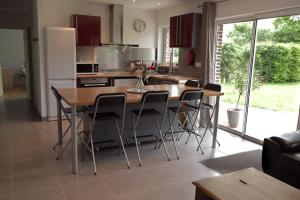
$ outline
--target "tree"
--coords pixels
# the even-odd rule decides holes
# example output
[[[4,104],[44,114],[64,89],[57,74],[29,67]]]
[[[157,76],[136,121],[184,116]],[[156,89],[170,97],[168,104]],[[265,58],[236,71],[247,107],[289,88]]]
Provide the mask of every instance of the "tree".
[[[238,47],[232,43],[224,43],[222,47],[221,64],[221,75],[222,81],[223,83],[228,82],[230,82],[232,78],[232,72],[236,67],[237,64],[238,66],[238,57],[237,55],[239,51],[238,52]]]
[[[241,23],[243,24],[236,24],[235,23],[234,28],[228,35],[228,39],[229,37],[232,41],[234,43],[238,45],[242,46],[246,45],[249,46],[251,41],[252,35],[252,27],[250,24],[246,23]],[[257,34],[257,41],[262,42],[273,41],[273,34],[271,30],[269,29],[263,29],[259,28]]]
[[[242,46],[249,43],[251,40],[251,30],[252,30],[251,26],[247,23],[244,23],[240,24],[235,24],[233,30],[228,34],[228,38],[230,38],[234,44]]]
[[[276,18],[273,23],[274,27],[275,27],[274,36],[274,37],[277,42],[288,43],[294,42],[295,43],[300,43],[300,15],[298,16],[289,16]]]

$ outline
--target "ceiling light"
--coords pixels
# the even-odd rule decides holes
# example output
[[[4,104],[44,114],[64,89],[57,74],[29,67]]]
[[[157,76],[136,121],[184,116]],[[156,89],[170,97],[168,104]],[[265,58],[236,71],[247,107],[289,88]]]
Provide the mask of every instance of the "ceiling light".
[[[137,1],[135,0],[131,0],[135,3]]]
[[[160,4],[160,2],[157,2],[157,6],[161,5]]]

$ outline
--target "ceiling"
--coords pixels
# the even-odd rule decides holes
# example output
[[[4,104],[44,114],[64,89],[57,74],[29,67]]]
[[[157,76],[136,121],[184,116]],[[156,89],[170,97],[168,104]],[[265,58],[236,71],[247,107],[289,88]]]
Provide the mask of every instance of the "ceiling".
[[[191,3],[195,2],[196,4],[198,1],[200,6],[204,0],[135,0],[135,2],[132,1],[134,0],[81,0],[84,1],[95,2],[99,3],[116,4],[120,4],[125,5],[125,6],[134,8],[139,9],[158,10],[163,8],[170,7],[175,5],[187,3]],[[157,2],[160,2],[159,6],[158,4],[157,6]],[[214,1],[218,1],[216,0],[211,0]],[[209,0],[205,0],[207,1]]]

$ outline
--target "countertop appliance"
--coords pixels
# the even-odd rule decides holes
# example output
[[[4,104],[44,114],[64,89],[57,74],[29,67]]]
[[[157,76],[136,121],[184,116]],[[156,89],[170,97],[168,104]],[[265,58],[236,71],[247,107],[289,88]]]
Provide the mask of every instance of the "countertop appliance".
[[[51,86],[58,88],[76,88],[76,43],[75,30],[74,28],[56,27],[45,27],[45,43],[46,65],[46,70],[47,92],[47,115],[49,120],[57,118],[57,105],[56,100],[51,90]]]
[[[88,73],[88,74],[92,73],[96,73],[99,72],[99,64],[97,63],[77,63],[76,66],[76,70],[77,74],[84,74]]]

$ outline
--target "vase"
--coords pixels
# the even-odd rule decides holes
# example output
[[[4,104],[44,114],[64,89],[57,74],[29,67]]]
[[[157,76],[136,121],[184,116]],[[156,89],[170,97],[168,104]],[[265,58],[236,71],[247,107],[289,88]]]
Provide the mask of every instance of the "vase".
[[[139,91],[143,91],[144,89],[144,84],[142,78],[143,77],[140,77],[137,82],[136,85],[136,90]]]

